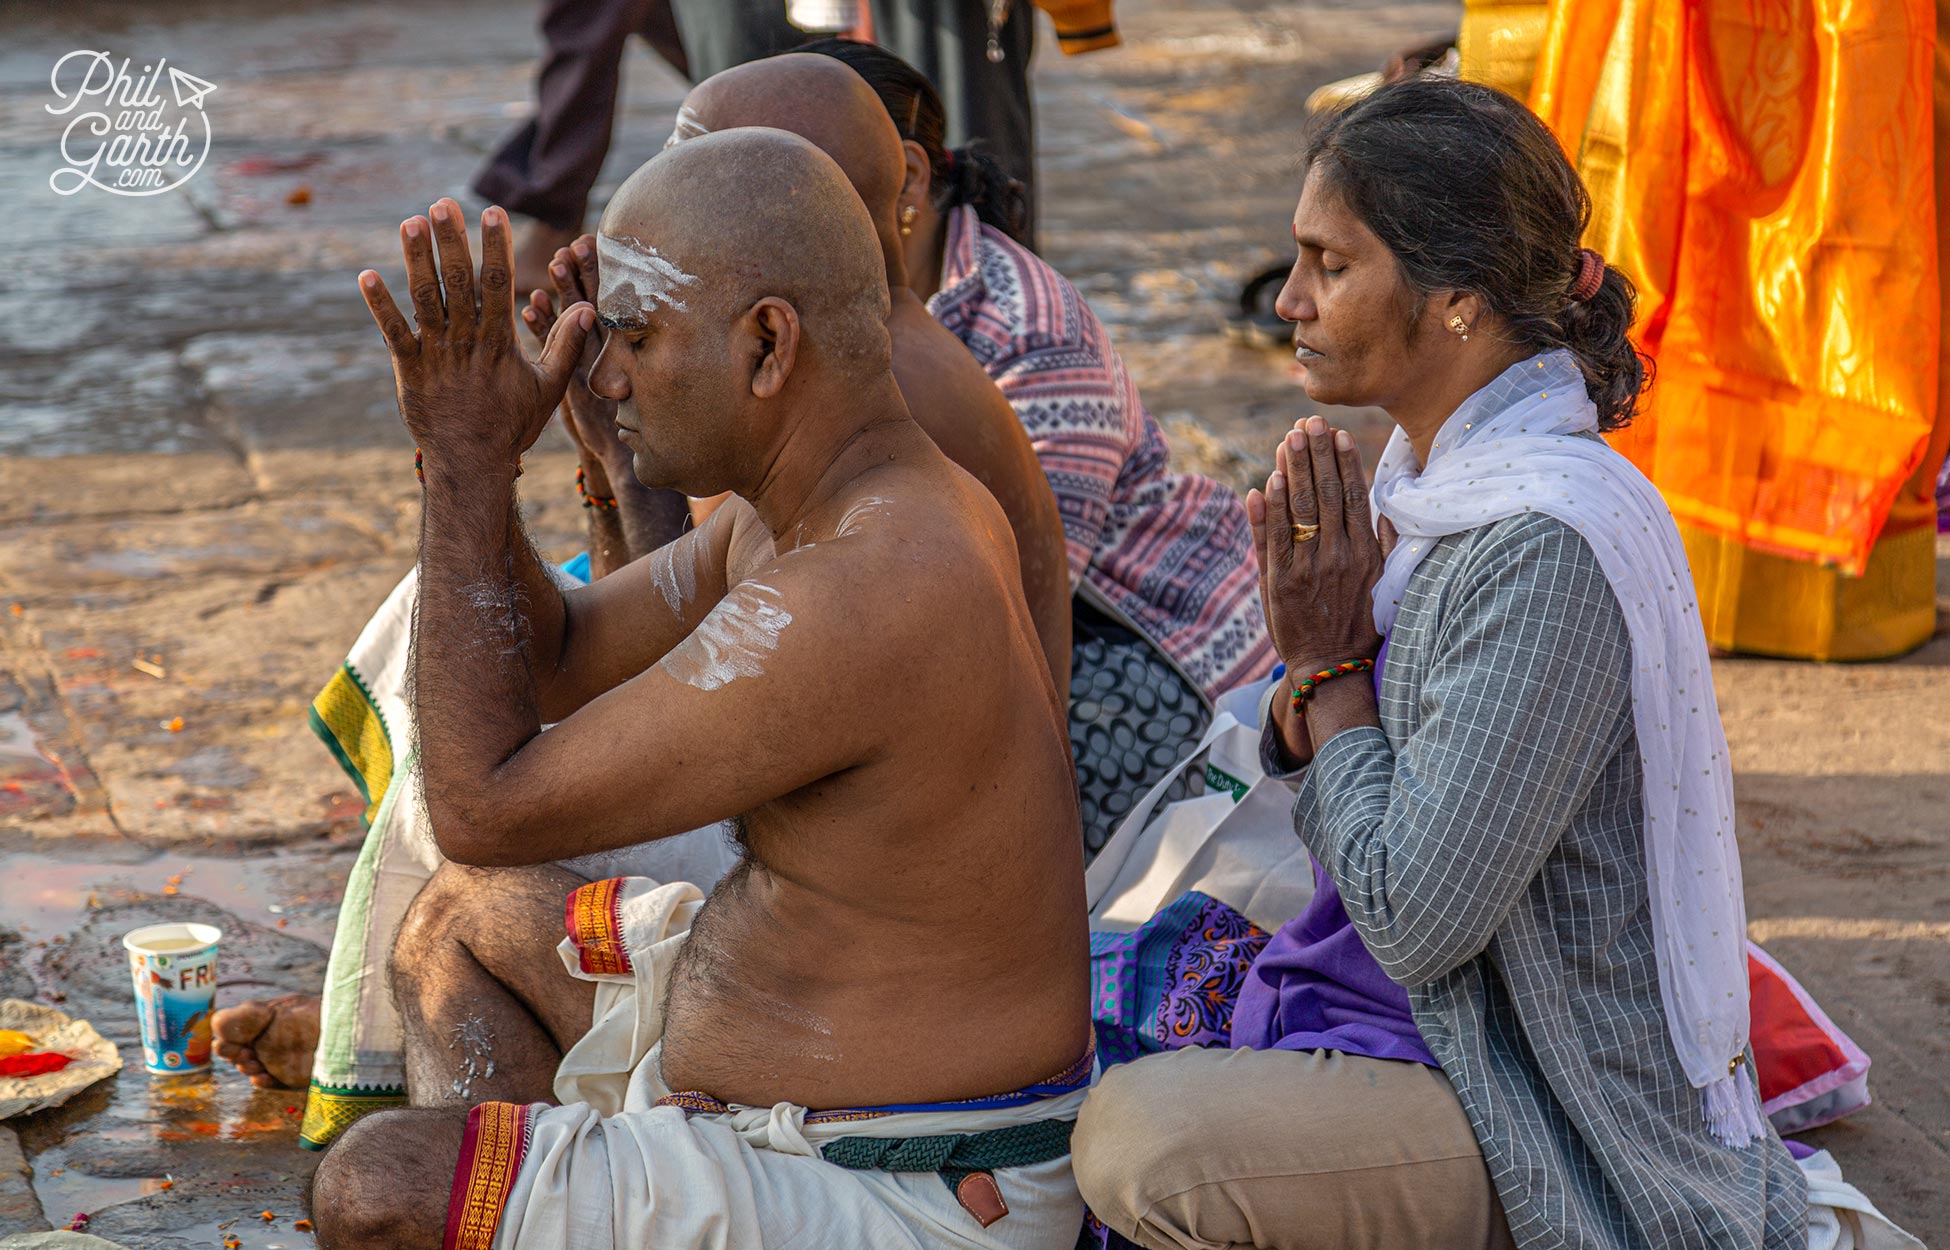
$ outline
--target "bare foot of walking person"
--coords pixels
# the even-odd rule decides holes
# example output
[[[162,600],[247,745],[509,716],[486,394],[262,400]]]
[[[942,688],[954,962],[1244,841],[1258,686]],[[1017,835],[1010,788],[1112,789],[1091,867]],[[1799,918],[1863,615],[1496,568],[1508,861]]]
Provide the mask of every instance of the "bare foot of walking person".
[[[217,1012],[213,1018],[216,1054],[237,1067],[259,1088],[305,1088],[310,1079],[314,1055],[320,1035],[320,999],[317,995],[294,994],[267,1001],[252,1000]]]

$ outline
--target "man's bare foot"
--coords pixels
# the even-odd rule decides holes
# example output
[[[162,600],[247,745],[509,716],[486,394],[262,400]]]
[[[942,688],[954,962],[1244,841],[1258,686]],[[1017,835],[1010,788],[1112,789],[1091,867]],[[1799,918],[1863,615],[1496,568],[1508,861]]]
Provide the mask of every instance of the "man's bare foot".
[[[321,1029],[321,998],[315,995],[293,994],[265,1002],[253,1000],[217,1012],[213,1018],[215,1054],[233,1064],[259,1088],[303,1088],[308,1085]]]
[[[514,232],[513,242],[515,306],[521,307],[535,289],[553,292],[554,286],[548,267],[557,250],[569,246],[580,234],[580,230],[562,230],[533,219],[522,219]]]

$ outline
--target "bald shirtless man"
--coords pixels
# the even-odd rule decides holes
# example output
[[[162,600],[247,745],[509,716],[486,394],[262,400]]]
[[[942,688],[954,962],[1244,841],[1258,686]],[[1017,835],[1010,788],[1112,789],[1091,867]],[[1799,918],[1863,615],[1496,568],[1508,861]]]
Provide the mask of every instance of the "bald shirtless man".
[[[730,489],[744,499],[659,553],[567,596],[554,588],[518,526],[514,467],[563,392],[593,310],[569,308],[532,365],[513,345],[507,216],[488,210],[477,286],[458,208],[448,201],[402,227],[417,334],[371,270],[359,280],[393,354],[402,411],[426,458],[416,701],[426,802],[448,865],[422,895],[401,942],[412,1108],[364,1118],[326,1155],[315,1180],[314,1212],[324,1247],[469,1247],[1070,1246],[1082,1218],[1067,1162],[1067,1133],[1091,1065],[1081,853],[1061,710],[1022,597],[1006,521],[986,490],[946,459],[910,417],[891,370],[883,264],[866,210],[831,160],[795,135],[744,128],[683,143],[636,172],[604,213],[601,317],[609,333],[589,383],[615,401],[639,479],[697,496]],[[536,862],[676,834],[725,817],[738,821],[747,857],[701,907],[692,887],[626,878],[583,886]],[[551,954],[567,895],[570,939]]]
[[[721,72],[696,87],[687,98],[669,143],[736,126],[773,126],[802,136],[835,160],[866,206],[874,227],[891,303],[887,319],[896,381],[912,416],[946,455],[990,490],[1009,520],[1029,609],[1057,691],[1069,691],[1072,650],[1070,573],[1061,521],[1048,479],[1014,410],[964,344],[932,317],[907,282],[898,207],[906,167],[900,137],[880,100],[856,72],[829,57],[788,53]],[[618,505],[588,510],[592,570],[599,579],[679,537],[687,515],[682,494],[643,485],[630,470],[631,452],[616,436],[617,402],[589,390],[588,380],[599,342],[593,329],[567,390],[566,423],[582,453],[585,492]],[[220,1011],[215,1020],[216,1050],[259,1085],[302,1088],[309,1078],[321,1028],[317,995],[292,995],[266,1002],[251,1000]],[[561,307],[596,295],[601,277],[597,238],[587,235],[555,254],[550,267]],[[524,321],[541,336],[551,333],[559,303],[538,291],[521,311]],[[349,931],[340,941],[357,942],[363,935]]]
[[[860,76],[830,57],[788,53],[730,68],[702,82],[687,95],[667,148],[695,136],[734,127],[761,126],[787,130],[815,144],[840,166],[869,211],[879,242],[891,303],[889,319],[895,377],[911,414],[948,457],[988,488],[1007,515],[1018,551],[1025,594],[1058,690],[1068,691],[1071,656],[1071,584],[1061,521],[1048,480],[1025,430],[1005,397],[961,342],[929,314],[907,282],[899,205],[906,169],[901,139],[879,98]],[[592,513],[592,554],[605,572],[604,549],[623,548],[626,560],[640,556],[668,530],[668,505],[625,481],[616,493],[621,513]],[[602,442],[607,413],[601,400],[571,387],[571,420],[584,452],[586,472],[610,483]],[[600,270],[595,240],[587,236],[555,255],[550,269],[563,300],[595,291]],[[548,333],[554,302],[538,293],[522,316],[537,333]]]

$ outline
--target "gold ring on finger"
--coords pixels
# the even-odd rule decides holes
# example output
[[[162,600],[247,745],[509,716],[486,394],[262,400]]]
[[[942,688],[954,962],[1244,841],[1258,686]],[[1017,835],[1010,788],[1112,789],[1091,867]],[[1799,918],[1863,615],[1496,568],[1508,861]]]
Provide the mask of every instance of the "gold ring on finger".
[[[1297,523],[1292,526],[1292,538],[1294,543],[1298,544],[1314,541],[1319,535],[1321,528],[1318,524]]]

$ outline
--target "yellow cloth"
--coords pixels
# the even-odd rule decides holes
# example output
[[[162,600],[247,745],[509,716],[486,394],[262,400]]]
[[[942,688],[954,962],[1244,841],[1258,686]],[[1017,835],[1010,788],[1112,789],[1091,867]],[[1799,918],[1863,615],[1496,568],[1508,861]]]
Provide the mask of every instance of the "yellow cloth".
[[[1070,55],[1117,46],[1122,41],[1114,25],[1111,0],[1036,0],[1037,6],[1050,16],[1063,54]]]
[[[1658,484],[1678,519],[1696,575],[1708,637],[1722,646],[1824,659],[1894,654],[1927,639],[1934,625],[1933,475],[1950,439],[1950,406],[1942,401],[1943,293],[1938,280],[1940,133],[1950,134],[1933,0],[1862,5],[1839,0],[1552,0],[1542,34],[1528,101],[1565,144],[1592,193],[1595,213],[1585,240],[1633,278],[1642,296],[1637,340],[1657,364],[1657,382],[1636,424],[1613,440]],[[1464,73],[1510,89],[1523,86],[1522,47],[1536,23],[1536,5],[1471,2],[1464,26]]]
[[[1459,30],[1460,78],[1485,84],[1527,101],[1540,48],[1547,28],[1550,10],[1549,0],[1468,0]]]

